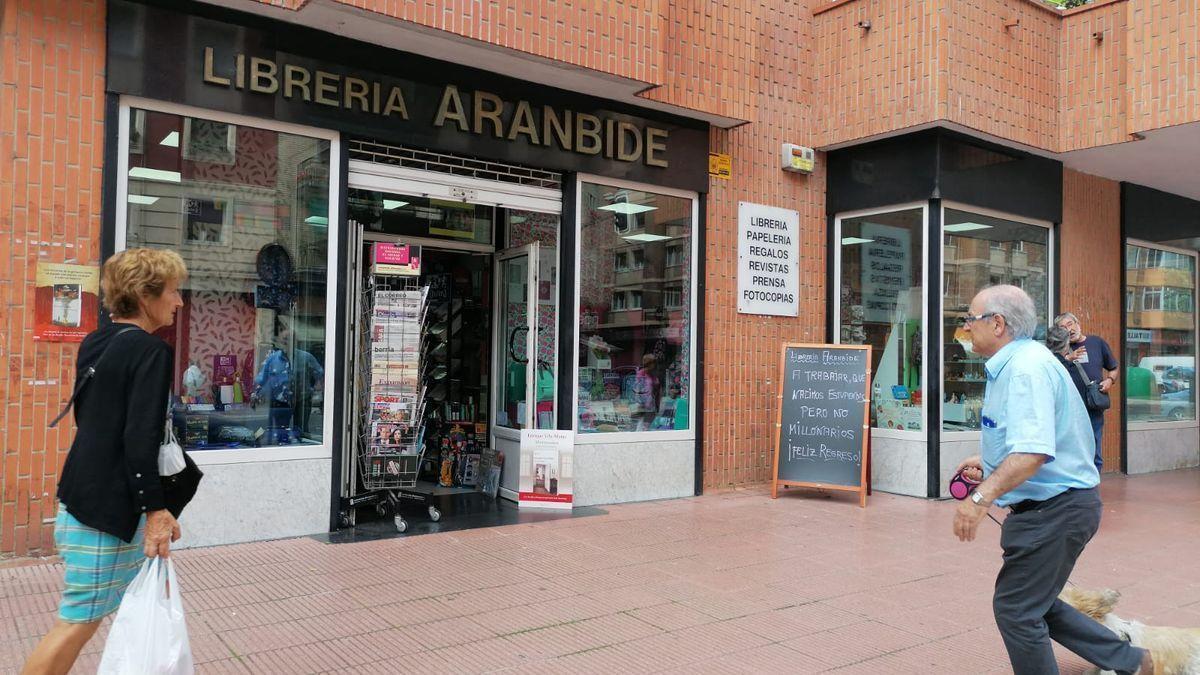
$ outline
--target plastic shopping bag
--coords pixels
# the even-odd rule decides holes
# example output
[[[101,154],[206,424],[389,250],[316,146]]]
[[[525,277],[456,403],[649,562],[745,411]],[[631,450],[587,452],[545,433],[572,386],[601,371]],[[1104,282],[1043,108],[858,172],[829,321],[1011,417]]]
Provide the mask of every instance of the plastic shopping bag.
[[[181,598],[173,561],[159,557],[146,560],[140,571],[126,591],[110,630],[97,675],[192,675],[194,668]]]

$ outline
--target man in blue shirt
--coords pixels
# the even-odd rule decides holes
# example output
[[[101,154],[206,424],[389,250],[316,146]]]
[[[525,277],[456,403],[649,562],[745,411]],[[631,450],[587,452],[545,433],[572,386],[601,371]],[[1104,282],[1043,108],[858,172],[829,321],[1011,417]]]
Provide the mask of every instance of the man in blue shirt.
[[[974,541],[978,526],[992,504],[1012,510],[1002,526],[1001,543],[1005,558],[996,582],[993,603],[995,617],[1016,675],[1045,675],[1059,672],[1050,642],[1051,638],[1100,668],[1121,673],[1153,673],[1150,652],[1138,649],[1057,598],[1084,547],[1099,528],[1102,507],[1097,488],[1100,476],[1093,462],[1094,440],[1087,412],[1067,372],[1044,346],[1031,340],[1038,322],[1035,304],[1023,290],[1014,286],[985,287],[972,301],[962,325],[971,338],[971,350],[986,358],[987,385],[982,413],[982,454],[963,460],[958,469],[983,482],[957,507],[953,530],[961,541]]]
[[[1088,379],[1097,383],[1101,392],[1108,393],[1115,381],[1118,373],[1118,363],[1107,342],[1098,336],[1084,334],[1078,318],[1073,313],[1064,313],[1055,318],[1056,325],[1067,330],[1070,336],[1071,351],[1068,358],[1081,366]],[[1104,416],[1105,410],[1088,410],[1095,440],[1095,463],[1098,470],[1103,471],[1102,443]]]

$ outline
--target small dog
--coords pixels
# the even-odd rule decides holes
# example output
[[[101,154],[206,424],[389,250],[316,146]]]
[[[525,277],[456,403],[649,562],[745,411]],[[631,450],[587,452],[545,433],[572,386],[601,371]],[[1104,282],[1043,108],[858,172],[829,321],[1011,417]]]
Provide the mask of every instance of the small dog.
[[[1103,625],[1134,646],[1149,650],[1154,662],[1155,675],[1200,675],[1200,628],[1191,629],[1147,626],[1139,622],[1125,620],[1111,612],[1120,597],[1120,593],[1110,589],[1099,591],[1081,589],[1073,586],[1067,586],[1059,596],[1066,603]]]

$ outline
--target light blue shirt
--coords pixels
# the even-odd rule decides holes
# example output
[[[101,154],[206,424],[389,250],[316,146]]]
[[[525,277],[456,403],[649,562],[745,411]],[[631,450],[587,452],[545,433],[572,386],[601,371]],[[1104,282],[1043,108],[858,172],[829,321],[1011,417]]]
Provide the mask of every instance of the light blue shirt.
[[[1027,500],[1045,500],[1073,488],[1090,488],[1099,484],[1099,474],[1094,464],[1094,436],[1086,408],[1068,373],[1045,346],[1030,339],[1020,339],[1008,344],[986,361],[987,384],[982,415],[982,460],[985,477],[990,475],[1010,453],[1027,453],[1047,455],[1049,459],[1033,476],[1013,490],[994,501],[999,507]]]

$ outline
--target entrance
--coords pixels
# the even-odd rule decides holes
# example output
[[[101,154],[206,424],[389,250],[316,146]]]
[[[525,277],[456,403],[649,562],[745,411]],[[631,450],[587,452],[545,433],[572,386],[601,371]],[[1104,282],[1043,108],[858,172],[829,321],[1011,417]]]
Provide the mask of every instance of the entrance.
[[[370,519],[390,518],[401,533],[416,519],[430,520],[503,508],[498,499],[516,500],[521,428],[554,428],[556,422],[557,340],[557,243],[561,197],[559,191],[352,160],[347,203],[352,258],[349,283],[355,304],[347,330],[346,432],[342,466],[342,525],[348,527]]]

